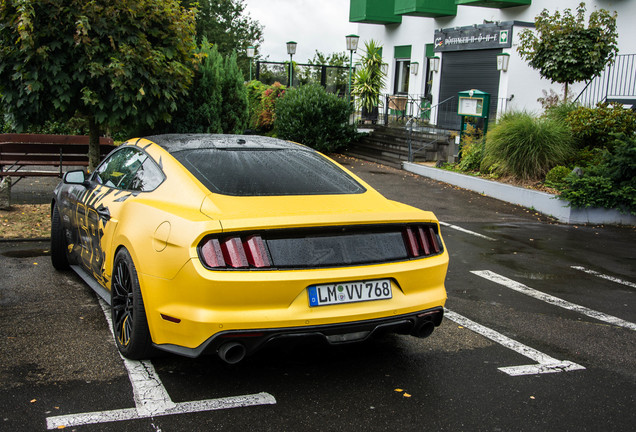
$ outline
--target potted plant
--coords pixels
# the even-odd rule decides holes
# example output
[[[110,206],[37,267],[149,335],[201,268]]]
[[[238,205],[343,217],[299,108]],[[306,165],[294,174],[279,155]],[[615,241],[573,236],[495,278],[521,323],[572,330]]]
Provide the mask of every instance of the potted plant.
[[[355,98],[357,106],[361,108],[362,120],[365,121],[369,120],[373,122],[377,121],[378,117],[378,109],[381,99],[381,91],[385,84],[385,75],[382,69],[382,47],[373,40],[365,42],[365,53],[361,56],[360,61],[361,66],[354,73],[351,93]]]

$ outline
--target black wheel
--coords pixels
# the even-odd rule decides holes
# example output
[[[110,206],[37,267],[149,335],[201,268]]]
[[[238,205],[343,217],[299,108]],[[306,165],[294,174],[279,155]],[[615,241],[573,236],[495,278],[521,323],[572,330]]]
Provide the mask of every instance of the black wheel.
[[[113,275],[111,283],[111,308],[113,327],[116,343],[121,354],[127,358],[137,360],[149,358],[152,353],[151,337],[149,331],[142,297],[136,270],[129,252],[125,249],[121,249],[115,256]]]
[[[52,264],[55,269],[61,271],[70,269],[67,253],[67,244],[58,209],[56,204],[54,204],[51,219],[51,242],[50,251]]]

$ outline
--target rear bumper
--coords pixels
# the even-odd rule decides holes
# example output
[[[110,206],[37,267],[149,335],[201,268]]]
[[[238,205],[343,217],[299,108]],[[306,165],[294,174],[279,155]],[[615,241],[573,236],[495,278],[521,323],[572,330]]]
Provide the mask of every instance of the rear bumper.
[[[288,338],[314,338],[321,339],[329,344],[341,344],[359,342],[363,341],[378,333],[390,333],[407,334],[420,337],[427,337],[434,328],[440,325],[443,317],[443,307],[437,307],[403,315],[339,324],[286,328],[266,329],[236,330],[221,332],[215,334],[198,347],[192,348],[169,344],[154,344],[156,348],[172,353],[194,358],[204,354],[210,354],[218,352],[219,348],[226,343],[238,343],[244,346],[248,355],[260,349],[270,342]]]

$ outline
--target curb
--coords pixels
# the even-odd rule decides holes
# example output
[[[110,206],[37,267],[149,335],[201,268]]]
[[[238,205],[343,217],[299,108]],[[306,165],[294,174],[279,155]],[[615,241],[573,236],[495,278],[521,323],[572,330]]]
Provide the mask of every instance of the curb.
[[[50,237],[37,237],[35,238],[0,238],[0,243],[25,242],[48,242],[50,241]]]
[[[575,208],[569,207],[569,202],[558,198],[558,195],[518,187],[493,181],[410,162],[403,162],[403,169],[412,173],[450,184],[510,203],[533,209],[545,215],[553,217],[566,224],[621,225],[636,226],[636,216],[629,214],[621,214],[618,210],[599,208]]]

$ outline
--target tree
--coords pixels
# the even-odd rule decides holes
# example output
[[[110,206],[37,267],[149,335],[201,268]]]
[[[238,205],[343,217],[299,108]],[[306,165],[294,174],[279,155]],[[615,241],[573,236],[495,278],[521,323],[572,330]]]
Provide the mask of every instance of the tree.
[[[585,3],[580,3],[574,16],[570,9],[565,9],[562,14],[557,11],[551,16],[546,8],[535,18],[536,33],[530,30],[523,31],[520,35],[520,43],[518,50],[522,58],[528,61],[530,66],[540,72],[541,76],[554,82],[565,84],[565,101],[568,95],[568,86],[573,83],[588,80],[600,74],[608,63],[612,62],[618,50],[617,46],[616,13],[612,14],[604,9],[596,10],[590,14],[587,29],[585,25]]]
[[[232,134],[243,133],[247,126],[249,112],[247,92],[247,88],[244,84],[244,77],[238,67],[236,53],[233,53],[226,57],[224,63],[224,74],[222,80],[222,109],[221,122],[223,132]]]
[[[204,37],[200,47],[196,51],[199,62],[195,69],[193,84],[188,93],[180,98],[177,104],[178,108],[170,122],[162,126],[158,129],[163,132],[190,133],[222,133],[221,120],[222,92],[223,60],[215,46],[210,44]]]
[[[356,70],[353,79],[351,94],[357,97],[357,102],[367,113],[371,113],[379,104],[381,91],[385,84],[385,75],[382,69],[382,47],[373,40],[365,42],[365,48],[364,53],[360,59],[361,67]]]
[[[345,66],[349,66],[349,57],[346,52],[340,52],[329,54],[325,54],[315,49],[315,53],[313,59],[308,60],[308,64],[313,65]]]
[[[47,1],[27,0],[3,0],[0,6],[0,91],[6,109],[16,129],[21,130],[28,125],[52,118],[68,119],[78,112],[88,120],[90,135],[89,168],[95,167],[99,160],[99,132],[106,126],[120,127],[126,124],[146,124],[151,126],[160,119],[167,120],[176,106],[177,97],[186,92],[191,82],[193,72],[191,66],[195,45],[195,11],[183,9],[176,0],[51,0]]]
[[[233,52],[237,52],[237,62],[241,70],[246,74],[249,69],[249,59],[246,54],[248,46],[259,47],[263,40],[263,26],[257,21],[245,14],[245,0],[180,0],[183,6],[189,8],[196,4],[198,10],[196,21],[197,42],[201,43],[204,37],[211,43],[216,45],[218,51],[225,57]]]

